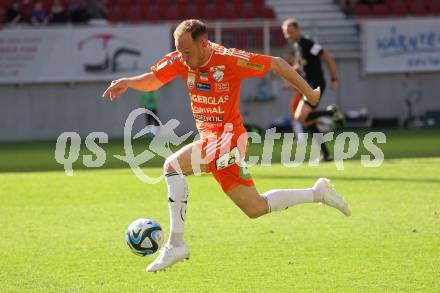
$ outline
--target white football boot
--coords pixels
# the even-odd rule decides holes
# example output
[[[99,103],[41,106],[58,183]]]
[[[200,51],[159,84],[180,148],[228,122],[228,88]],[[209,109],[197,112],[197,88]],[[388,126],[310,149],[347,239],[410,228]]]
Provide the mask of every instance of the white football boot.
[[[351,211],[347,204],[344,200],[334,188],[332,185],[330,180],[325,178],[319,178],[316,182],[313,188],[318,194],[321,199],[322,197],[322,203],[335,208],[341,211],[344,215],[349,216],[351,215]]]
[[[184,245],[177,247],[171,247],[166,245],[161,251],[160,255],[146,268],[146,272],[154,272],[158,271],[163,270],[173,265],[178,262],[189,258],[189,252],[188,248]]]

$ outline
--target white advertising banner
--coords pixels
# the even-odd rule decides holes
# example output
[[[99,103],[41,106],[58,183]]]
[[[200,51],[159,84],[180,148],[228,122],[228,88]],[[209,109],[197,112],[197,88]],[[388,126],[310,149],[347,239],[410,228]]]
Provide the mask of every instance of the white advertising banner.
[[[30,83],[53,82],[100,81],[114,79],[126,75],[138,74],[149,70],[149,66],[153,65],[161,58],[170,51],[170,27],[166,25],[116,26],[92,27],[20,28],[0,30],[0,83]]]
[[[422,19],[380,20],[367,20],[362,24],[363,32],[363,45],[362,43],[364,71],[367,73],[390,73],[415,72],[440,71],[440,18],[424,18]]]

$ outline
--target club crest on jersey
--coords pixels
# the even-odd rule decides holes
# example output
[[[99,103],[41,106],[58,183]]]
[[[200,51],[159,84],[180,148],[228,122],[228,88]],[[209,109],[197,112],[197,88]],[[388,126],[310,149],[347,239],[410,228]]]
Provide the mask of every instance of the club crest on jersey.
[[[224,77],[224,73],[225,67],[224,65],[219,65],[221,66],[214,66],[210,68],[210,71],[213,72],[213,77],[215,81],[220,82],[222,81]]]
[[[190,89],[194,89],[195,81],[195,77],[196,77],[194,73],[188,73],[187,83],[187,87]]]

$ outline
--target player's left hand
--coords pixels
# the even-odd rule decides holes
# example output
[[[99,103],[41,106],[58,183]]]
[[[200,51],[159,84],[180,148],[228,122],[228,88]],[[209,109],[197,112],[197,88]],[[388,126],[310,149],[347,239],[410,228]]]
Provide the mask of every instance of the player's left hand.
[[[334,91],[337,89],[338,85],[338,81],[336,78],[334,81],[333,79],[330,85],[330,88],[333,92]]]

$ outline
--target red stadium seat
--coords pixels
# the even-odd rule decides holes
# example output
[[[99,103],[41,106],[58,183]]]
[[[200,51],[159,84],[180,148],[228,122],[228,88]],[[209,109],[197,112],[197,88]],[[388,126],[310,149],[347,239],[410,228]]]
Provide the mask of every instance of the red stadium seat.
[[[223,2],[222,0],[219,0],[215,1],[211,1],[203,2],[203,4],[201,8],[201,16],[199,16],[203,19],[210,20],[219,19],[223,16],[222,15],[221,7],[223,7]]]
[[[141,19],[144,20],[148,19],[147,18],[147,14],[146,11],[148,11],[149,1],[147,0],[134,0],[134,5],[138,7]]]
[[[428,0],[424,2],[426,2],[426,6],[430,14],[439,15],[440,13],[440,0]]]
[[[6,12],[7,7],[8,9],[11,4],[12,4],[12,0],[0,0],[0,8],[3,8]]]
[[[407,14],[408,12],[408,4],[406,0],[387,0],[386,3],[386,5],[390,8],[390,12],[395,15],[402,16]]]
[[[22,17],[22,21],[25,22],[30,22],[31,17],[33,9],[34,3],[31,1],[30,1],[25,4],[23,4],[21,5]]]
[[[372,13],[376,16],[385,16],[389,14],[390,13],[388,5],[384,4],[374,4],[372,8]]]
[[[276,47],[285,46],[286,42],[281,28],[279,27],[272,27],[270,30],[270,43],[271,47]]]
[[[264,0],[252,0],[254,8],[256,14],[256,18],[264,18],[264,10],[268,8],[268,7],[265,6]]]
[[[187,3],[183,0],[168,0],[167,4],[162,3],[160,4],[164,17],[168,20],[176,20],[185,18],[185,7],[186,7],[188,3]]]
[[[169,6],[169,2],[173,0],[151,0],[154,1],[160,6],[162,7],[160,8],[165,8],[168,4]]]
[[[264,0],[215,0],[211,1],[199,0],[116,0],[114,1],[107,1],[108,5],[109,21],[117,21],[126,20],[131,22],[135,22],[143,20],[154,21],[159,21],[164,20],[175,21],[183,19],[198,18],[209,20],[245,18],[250,19],[259,17],[272,19],[276,17],[272,8],[265,6]],[[54,1],[52,0],[43,0],[46,1]]]
[[[42,3],[44,8],[48,11],[50,11],[52,6],[53,1],[51,0],[41,0]]]
[[[106,4],[106,8],[108,11],[113,10],[120,10],[120,5],[116,3],[112,3],[110,2]]]
[[[127,20],[127,13],[128,15],[130,8],[131,10],[131,4],[127,3],[123,4],[119,4],[118,7],[119,5],[119,9],[121,12],[123,20],[122,18],[122,20],[125,21]]]
[[[199,18],[200,14],[198,10],[199,9],[197,5],[190,5],[184,9],[184,18],[187,19],[195,19]]]
[[[111,2],[116,2],[121,6],[129,6],[133,3],[132,2],[131,0],[116,0],[118,1],[113,1]]]
[[[138,22],[142,20],[143,18],[143,16],[140,7],[136,5],[129,5],[127,6],[123,6],[123,12],[127,21],[132,22]]]
[[[264,0],[252,0],[254,8],[258,11],[256,12],[260,12],[262,8],[266,7],[265,6],[265,4]]]
[[[148,1],[147,5],[143,4],[142,4],[141,8],[142,14],[145,20],[150,21],[156,22],[157,21],[163,20],[164,12],[165,14],[167,2],[164,0],[148,0]]]
[[[409,4],[409,10],[411,14],[416,15],[425,15],[427,12],[427,8],[424,1],[413,1],[413,2]]]
[[[361,17],[364,16],[368,16],[370,13],[370,6],[365,4],[359,4],[359,3],[354,6],[353,10],[356,15]]]
[[[187,19],[203,18],[203,0],[199,0],[197,1],[191,1],[185,4],[183,8],[184,12],[184,17]]]
[[[234,19],[238,17],[238,14],[236,8],[236,4],[231,0],[226,0],[223,7],[222,12],[222,14],[223,18],[228,19]]]
[[[164,12],[164,16],[166,20],[174,20],[183,19],[185,11],[184,10],[184,4],[182,1],[176,0],[170,0],[167,5],[166,7],[166,11]]]
[[[68,8],[70,4],[70,0],[63,0],[59,1],[64,5],[64,7]],[[104,3],[107,7],[109,5],[111,1],[107,1]]]
[[[270,7],[266,6],[262,8],[261,12],[261,16],[266,19],[275,19],[276,15],[275,17],[275,13],[274,10]]]
[[[134,3],[141,8],[148,6],[150,2],[149,0],[134,0]]]
[[[113,10],[108,10],[107,17],[108,21],[113,22],[119,22],[123,20],[123,15],[121,10],[119,9],[111,9]]]
[[[155,4],[149,4],[151,5],[141,7],[141,10],[144,17],[147,21],[158,21],[162,20],[162,11],[161,6],[158,5],[158,3],[153,3]]]
[[[240,11],[240,16],[247,19],[256,18],[257,16],[257,10],[256,8],[253,0],[244,0],[241,5],[241,7],[236,11]]]
[[[0,24],[3,24],[7,22],[6,16],[6,12],[4,8],[2,7],[0,7]]]
[[[237,11],[237,15],[239,15],[241,11],[242,7],[243,9],[244,2],[247,0],[232,0],[233,6],[236,10]],[[251,4],[252,6],[252,3]]]

